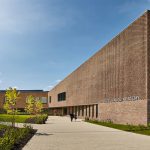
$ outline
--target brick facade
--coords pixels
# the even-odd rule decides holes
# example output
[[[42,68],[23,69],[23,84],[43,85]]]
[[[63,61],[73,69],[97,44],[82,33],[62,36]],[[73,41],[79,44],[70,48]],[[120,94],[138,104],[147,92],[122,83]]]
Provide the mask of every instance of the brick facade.
[[[19,98],[17,102],[17,108],[25,108],[26,102],[26,100],[27,96],[31,95],[35,97],[46,97],[48,100],[48,92],[47,91],[37,90],[20,90],[20,93]],[[0,108],[3,108],[3,105],[5,101],[5,91],[0,91]],[[44,108],[48,108],[48,103],[46,103],[44,104],[43,105]]]
[[[93,56],[84,63],[49,92],[48,95],[51,96],[51,102],[49,106],[52,110],[57,111],[57,109],[64,111],[66,107],[70,113],[70,108],[80,108],[80,105],[84,107],[84,112],[87,112],[87,115],[79,115],[79,117],[85,117],[96,118],[102,120],[110,120],[116,123],[131,124],[142,124],[147,125],[150,114],[150,110],[149,103],[150,95],[149,88],[150,90],[149,78],[150,50],[150,24],[149,26],[150,18],[150,12],[147,11],[124,30],[101,49]],[[66,92],[66,100],[64,101],[58,102],[57,97],[60,92]],[[128,100],[119,102],[112,102],[114,99],[118,98],[122,99],[128,97]],[[131,100],[133,96],[138,96],[138,100]],[[96,117],[96,108],[98,105],[98,116]],[[111,101],[111,102],[103,102],[108,99]],[[91,112],[93,113],[94,110],[94,116],[91,116]]]

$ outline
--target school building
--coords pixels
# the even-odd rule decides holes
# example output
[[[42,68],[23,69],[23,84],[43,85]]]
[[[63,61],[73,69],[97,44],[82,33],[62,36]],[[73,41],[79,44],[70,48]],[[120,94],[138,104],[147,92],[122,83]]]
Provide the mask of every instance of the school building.
[[[66,115],[72,113],[76,113],[78,117],[83,118],[97,119],[103,121],[111,121],[115,123],[127,124],[136,124],[134,125],[142,124],[146,125],[150,120],[150,11],[146,11],[145,13],[132,23],[125,29],[101,49],[78,68],[57,85],[50,91],[48,92],[50,112],[54,115]]]

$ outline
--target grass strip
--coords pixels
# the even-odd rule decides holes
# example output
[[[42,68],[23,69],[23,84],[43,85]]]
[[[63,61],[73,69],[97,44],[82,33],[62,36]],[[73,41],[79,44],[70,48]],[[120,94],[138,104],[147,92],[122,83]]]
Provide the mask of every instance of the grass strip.
[[[127,125],[120,124],[116,124],[111,122],[105,122],[94,120],[87,120],[85,121],[93,124],[94,124],[103,126],[112,128],[122,130],[124,131],[136,133],[150,136],[150,127],[148,126],[140,125],[136,126],[127,124]]]
[[[40,124],[44,124],[46,121],[48,117],[48,115],[44,114],[40,115],[15,115],[15,122],[18,123],[27,123]],[[6,114],[0,114],[0,122],[11,122],[12,120],[12,115]]]

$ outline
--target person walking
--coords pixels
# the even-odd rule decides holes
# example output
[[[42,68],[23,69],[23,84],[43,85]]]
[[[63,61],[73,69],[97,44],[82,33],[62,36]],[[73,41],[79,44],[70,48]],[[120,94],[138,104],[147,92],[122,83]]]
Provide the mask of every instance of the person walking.
[[[74,114],[70,113],[70,118],[72,123],[74,116]]]

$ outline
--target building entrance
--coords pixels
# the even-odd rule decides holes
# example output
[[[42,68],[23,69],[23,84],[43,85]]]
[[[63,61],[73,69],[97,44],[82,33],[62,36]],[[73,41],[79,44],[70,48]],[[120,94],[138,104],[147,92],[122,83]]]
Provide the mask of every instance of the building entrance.
[[[66,107],[64,108],[63,109],[63,115],[67,115],[67,107]]]

